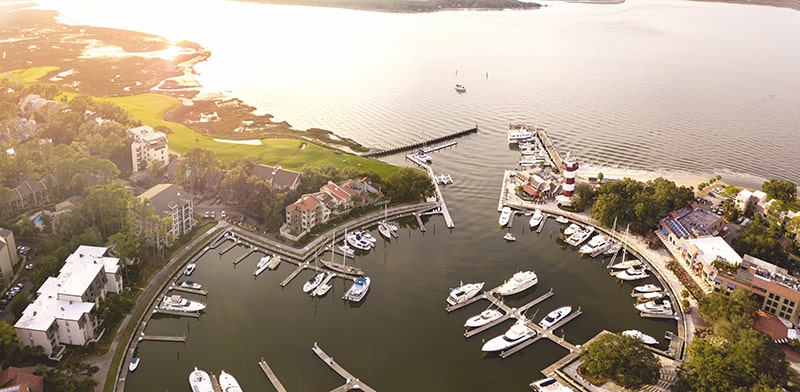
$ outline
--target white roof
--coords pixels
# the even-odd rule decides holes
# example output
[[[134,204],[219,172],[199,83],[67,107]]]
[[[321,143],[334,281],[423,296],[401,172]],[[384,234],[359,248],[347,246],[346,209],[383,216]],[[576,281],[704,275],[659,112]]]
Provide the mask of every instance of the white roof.
[[[81,245],[70,255],[66,258],[66,263],[100,264],[104,266],[106,273],[116,273],[119,268],[119,259],[112,257],[104,257],[104,256],[108,249],[107,247],[101,247]]]
[[[703,254],[703,259],[707,262],[711,262],[717,259],[719,259],[731,265],[739,265],[742,261],[742,257],[725,242],[725,240],[720,237],[706,237],[687,240],[688,243],[697,247]]]
[[[98,261],[91,263],[65,263],[60,272],[57,278],[59,282],[59,287],[58,294],[77,296],[79,297],[83,295],[99,273],[104,271],[102,262]]]
[[[35,301],[26,307],[21,318],[16,322],[15,327],[32,330],[46,331],[53,323],[57,319],[76,321],[80,319],[84,313],[89,313],[94,307],[96,303],[88,302],[66,301],[57,299],[59,286],[58,285],[59,278],[49,277],[38,291],[39,295]]]

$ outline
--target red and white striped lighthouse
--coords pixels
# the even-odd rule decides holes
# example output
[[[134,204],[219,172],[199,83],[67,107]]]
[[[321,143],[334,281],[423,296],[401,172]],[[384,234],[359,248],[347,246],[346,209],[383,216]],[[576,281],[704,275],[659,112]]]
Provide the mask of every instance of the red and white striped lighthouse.
[[[563,183],[562,187],[563,191],[563,196],[570,197],[573,195],[575,189],[576,177],[576,173],[579,167],[578,162],[571,157],[571,152],[568,152],[561,166],[563,173]]]

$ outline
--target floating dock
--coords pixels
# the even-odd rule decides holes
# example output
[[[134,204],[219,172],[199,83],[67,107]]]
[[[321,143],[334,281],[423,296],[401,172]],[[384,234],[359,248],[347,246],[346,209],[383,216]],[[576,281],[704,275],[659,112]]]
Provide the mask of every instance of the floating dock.
[[[137,339],[140,341],[147,341],[170,342],[175,342],[186,343],[186,336],[172,336],[150,335],[142,335]]]
[[[286,390],[275,374],[264,359],[263,360],[263,356],[261,360],[258,364],[269,380],[277,392],[286,392]]]
[[[181,317],[186,317],[199,318],[201,313],[197,312],[185,312],[169,310],[165,310],[157,308],[152,312],[155,314],[161,314],[174,316]]]
[[[253,248],[251,248],[251,249],[235,259],[233,262],[234,265],[238,265],[238,264],[253,253],[258,251],[257,249]]]
[[[478,132],[477,124],[476,127],[461,131],[455,132],[442,136],[430,139],[420,142],[413,143],[406,145],[389,149],[380,150],[368,152],[360,156],[365,157],[379,157],[422,148],[428,145],[433,145]],[[424,151],[428,152],[443,148],[446,148],[456,144],[455,142],[436,147],[425,149]]]
[[[170,286],[168,290],[173,291],[177,291],[194,294],[206,296],[208,295],[208,291],[207,290],[199,289],[195,289],[184,287],[182,287],[178,285],[172,285],[174,286]]]
[[[315,342],[311,350],[333,370],[346,380],[345,384],[331,391],[337,391],[360,390],[366,392],[375,392],[375,390],[361,381],[342,367],[342,366],[335,362],[332,357],[325,353]]]

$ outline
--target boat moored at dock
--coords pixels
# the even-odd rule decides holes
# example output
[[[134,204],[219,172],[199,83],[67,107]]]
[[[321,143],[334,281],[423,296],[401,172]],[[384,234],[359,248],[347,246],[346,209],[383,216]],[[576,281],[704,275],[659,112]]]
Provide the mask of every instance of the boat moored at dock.
[[[474,328],[482,326],[487,324],[493,321],[498,319],[503,316],[502,312],[496,309],[487,309],[479,314],[474,316],[467,319],[464,326],[470,328]]]
[[[268,268],[270,261],[272,257],[269,255],[265,255],[267,256],[262,257],[257,264],[255,271],[253,273],[254,277],[259,275]]]
[[[192,289],[196,290],[200,290],[202,287],[202,285],[198,283],[194,282],[190,280],[182,281],[179,285],[179,287]]]
[[[133,357],[130,362],[129,365],[129,372],[134,372],[138,367],[140,363],[141,359],[138,357]]]
[[[584,254],[592,254],[596,252],[605,250],[609,243],[609,238],[602,234],[598,234],[593,237],[585,244],[579,249],[579,253]]]
[[[634,338],[640,341],[645,344],[649,345],[653,345],[658,344],[658,340],[653,337],[642,332],[638,330],[626,330],[621,333],[622,335]]]
[[[572,246],[578,246],[589,238],[594,231],[594,227],[587,225],[572,234],[565,242]]]
[[[533,229],[539,226],[542,222],[544,218],[544,214],[543,214],[540,206],[537,206],[537,207],[534,212],[530,219],[529,224],[529,228]]]
[[[196,268],[196,264],[194,263],[188,263],[184,271],[184,275],[188,276],[192,274]]]
[[[649,301],[645,303],[641,303],[634,306],[636,309],[643,313],[656,314],[673,314],[673,310],[669,299],[664,298],[664,299]]]
[[[529,385],[534,391],[539,392],[574,392],[574,389],[561,383],[557,380],[553,378],[549,377],[535,381]]]
[[[581,228],[582,227],[575,223],[571,223],[568,227],[564,229],[563,234],[568,238],[581,229]]]
[[[498,222],[500,226],[506,226],[509,222],[511,218],[512,213],[512,209],[508,206],[504,206],[501,210],[501,214],[499,218]]]
[[[324,278],[326,274],[323,272],[319,273],[314,275],[314,276],[304,283],[303,292],[307,293],[311,293],[313,291],[322,283]]]
[[[189,382],[192,392],[215,392],[211,379],[208,374],[208,373],[195,367],[193,371],[189,374]]]
[[[447,299],[447,303],[452,306],[466,301],[478,294],[483,287],[486,282],[463,284],[463,281],[458,287],[451,289],[450,293]]]
[[[509,144],[519,144],[517,143],[528,141],[532,139],[534,135],[534,132],[530,131],[527,125],[523,124],[510,124],[507,133],[507,140]]]
[[[221,392],[242,392],[242,388],[234,376],[222,370],[220,373],[219,382],[221,388]]]
[[[369,290],[371,279],[368,277],[358,277],[354,282],[348,290],[345,295],[345,299],[352,302],[360,302],[365,296]]]
[[[559,308],[552,311],[539,322],[539,326],[546,330],[550,328],[557,323],[565,318],[572,310],[572,306],[564,306]]]
[[[179,295],[173,295],[171,296],[164,296],[159,307],[162,310],[185,312],[194,312],[201,311],[207,307],[204,303],[197,301],[193,301],[183,298]]]
[[[482,346],[482,351],[489,352],[501,351],[519,344],[537,335],[536,331],[528,326],[526,318],[522,317],[509,328],[504,334],[491,339]]]
[[[654,284],[647,284],[643,285],[634,287],[634,291],[642,293],[653,292],[662,290],[662,288]]]
[[[509,232],[507,232],[503,237],[506,241],[511,242],[516,241],[516,237],[512,234]]]

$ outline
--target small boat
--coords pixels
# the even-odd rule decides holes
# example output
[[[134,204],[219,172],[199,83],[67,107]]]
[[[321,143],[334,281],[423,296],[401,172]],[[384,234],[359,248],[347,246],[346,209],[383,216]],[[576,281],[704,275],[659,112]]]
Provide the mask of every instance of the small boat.
[[[569,237],[582,228],[578,224],[574,223],[571,223],[564,231],[563,234],[568,237]]]
[[[214,388],[208,373],[195,367],[194,371],[191,372],[189,376],[189,381],[191,388],[192,392],[214,392]]]
[[[281,261],[282,260],[280,255],[276,255],[272,256],[267,264],[267,268],[271,270],[273,270],[277,268]]]
[[[619,279],[626,281],[630,281],[643,279],[649,277],[646,271],[646,266],[642,265],[631,267],[621,272],[617,272],[614,276]]]
[[[345,295],[345,299],[352,302],[360,302],[368,292],[371,281],[369,277],[357,277],[353,284],[348,290]]]
[[[341,244],[343,245],[338,245],[338,249],[346,256],[349,257],[353,257],[355,256],[355,252],[350,246],[346,244]]]
[[[539,392],[574,392],[574,389],[561,383],[557,380],[549,377],[535,381],[529,385],[534,391]]]
[[[652,300],[656,300],[664,297],[666,293],[660,292],[649,292],[645,293],[638,293],[637,298],[638,302],[647,302]]]
[[[594,232],[594,227],[588,225],[573,233],[565,242],[573,246],[578,246],[589,238]]]
[[[187,276],[192,274],[196,268],[196,264],[194,263],[189,263],[186,267],[184,273]]]
[[[514,346],[536,336],[537,332],[533,329],[527,326],[527,320],[523,317],[518,320],[515,324],[511,326],[507,332],[488,341],[482,346],[482,351],[487,352],[501,351]]]
[[[559,216],[555,218],[555,221],[561,224],[565,224],[569,223],[569,219],[567,217],[563,216]]]
[[[650,292],[660,291],[663,289],[662,288],[654,284],[647,284],[643,285],[634,287],[635,292],[645,293]]]
[[[499,218],[499,222],[500,226],[504,226],[508,224],[510,220],[512,213],[512,211],[510,207],[504,206],[501,211],[501,214]]]
[[[187,288],[196,290],[200,290],[202,286],[201,284],[194,282],[190,280],[185,280],[187,281],[181,282],[179,286],[183,288]]]
[[[158,307],[162,310],[186,312],[195,312],[200,311],[206,308],[206,305],[204,303],[197,301],[193,301],[183,298],[178,295],[173,295],[171,296],[164,296],[161,303]]]
[[[537,284],[538,282],[538,276],[532,271],[521,271],[516,273],[509,279],[497,288],[497,293],[504,296],[512,295],[523,291]]]
[[[524,124],[510,124],[507,133],[507,140],[509,144],[517,144],[521,142],[529,141],[534,137],[534,133],[528,130],[528,126]]]
[[[219,383],[221,388],[221,392],[242,392],[242,389],[237,380],[230,374],[223,370],[220,372]]]
[[[537,207],[534,212],[531,218],[530,217],[529,225],[532,230],[541,224],[544,218],[544,216],[541,210],[541,207]]]
[[[326,274],[323,272],[315,275],[307,281],[305,283],[303,287],[303,292],[309,293],[316,289],[322,282]]]
[[[611,239],[612,244],[606,248],[604,252],[602,253],[605,255],[612,255],[616,253],[622,248],[622,244],[619,242],[612,240]]]
[[[645,313],[656,314],[672,314],[673,312],[670,300],[665,298],[665,299],[649,301],[648,302],[635,305],[635,308],[641,312]]]
[[[450,293],[447,299],[448,304],[452,305],[456,305],[466,301],[478,294],[483,287],[486,282],[463,284],[463,281],[460,286],[455,288],[451,289]]]
[[[332,287],[330,280],[336,275],[333,273],[328,273],[325,278],[322,282],[310,295],[320,297],[328,293]]]
[[[557,323],[565,318],[572,310],[571,306],[564,306],[559,308],[552,311],[539,322],[539,326],[546,330],[550,328]]]
[[[392,231],[388,224],[384,222],[380,222],[378,225],[378,230],[381,235],[387,240],[391,240],[393,236],[392,235]]]
[[[138,367],[140,363],[140,358],[138,357],[133,357],[130,362],[129,367],[129,372],[134,372]]]
[[[631,259],[633,260],[628,260],[617,263],[610,266],[611,269],[620,270],[625,270],[632,267],[641,266],[642,264],[641,260],[635,259]]]
[[[498,319],[503,316],[502,312],[496,309],[487,309],[479,314],[474,316],[467,319],[464,326],[466,327],[473,328],[479,327],[487,324],[493,321]]]
[[[453,182],[453,180],[451,176],[447,174],[442,174],[436,177],[438,184],[442,185],[446,185],[454,183]]]
[[[268,265],[272,257],[269,255],[265,255],[267,256],[262,257],[257,264],[255,271],[253,273],[254,277],[259,275],[268,268]]]
[[[649,345],[653,345],[658,344],[658,340],[653,337],[646,334],[638,330],[626,330],[621,333],[622,335],[634,338],[640,341],[645,344]]]
[[[509,242],[517,240],[516,239],[516,237],[512,234],[509,232],[507,232],[502,238]]]
[[[460,84],[456,84],[455,87],[455,91],[462,93],[466,92],[466,88],[464,85]]]
[[[432,163],[432,159],[427,153],[422,150],[417,150],[414,154],[415,157],[419,160],[425,163],[430,164]]]

